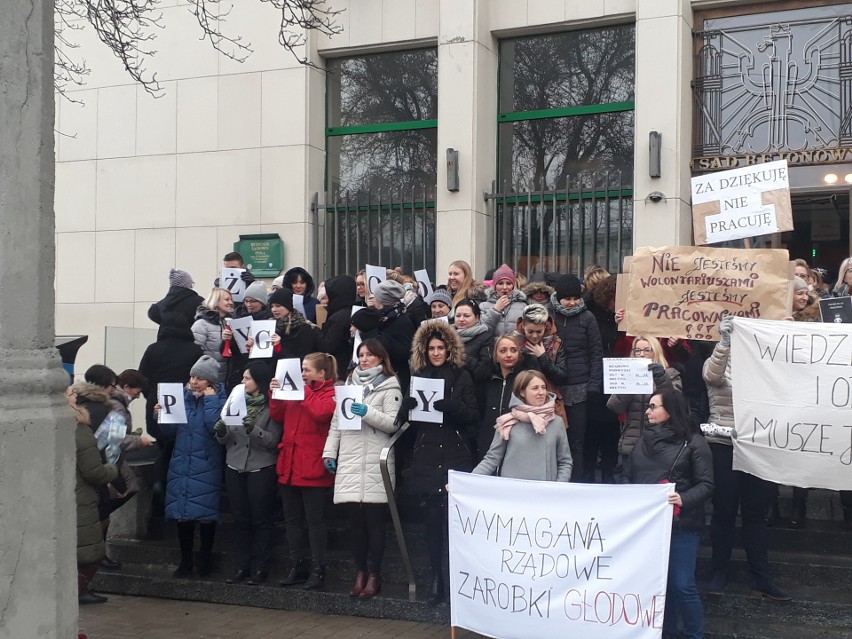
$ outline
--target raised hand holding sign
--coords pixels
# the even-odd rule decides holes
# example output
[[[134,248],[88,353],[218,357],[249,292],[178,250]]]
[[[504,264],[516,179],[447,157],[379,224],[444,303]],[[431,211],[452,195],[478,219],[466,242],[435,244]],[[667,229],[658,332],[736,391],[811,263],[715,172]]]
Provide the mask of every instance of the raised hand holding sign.
[[[161,409],[158,414],[158,424],[183,424],[187,421],[186,417],[184,399],[184,386],[180,383],[159,383],[157,386],[157,402]]]
[[[233,302],[242,302],[245,294],[246,284],[242,277],[246,270],[244,269],[222,268],[220,276],[220,287],[227,289],[231,294]]]
[[[351,410],[354,404],[363,402],[363,386],[349,385],[335,387],[335,395],[337,402],[338,426],[339,430],[361,430],[361,416]]]
[[[409,416],[410,420],[434,423],[442,423],[445,415],[435,407],[435,403],[444,399],[444,379],[434,379],[412,376],[411,381],[411,397],[417,402],[417,406],[411,410]]]

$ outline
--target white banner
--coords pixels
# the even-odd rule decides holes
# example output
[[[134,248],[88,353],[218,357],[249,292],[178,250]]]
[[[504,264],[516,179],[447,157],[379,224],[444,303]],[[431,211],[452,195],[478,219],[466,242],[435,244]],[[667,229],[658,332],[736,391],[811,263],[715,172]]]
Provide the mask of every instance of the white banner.
[[[363,386],[357,385],[344,385],[335,387],[335,397],[337,402],[338,420],[338,430],[361,430],[361,417],[351,412],[351,407],[353,403],[361,403],[363,400]]]
[[[604,394],[616,393],[627,394],[652,394],[654,389],[653,377],[647,366],[652,360],[637,358],[603,358]]]
[[[228,324],[230,328],[239,351],[244,354],[248,352],[247,341],[250,336],[253,319],[250,315],[244,318],[232,319],[228,320]]]
[[[733,405],[736,429],[734,443],[733,468],[782,485],[837,490],[852,490],[852,379],[848,370],[852,363],[852,325],[781,321],[771,321],[735,318],[731,350]]]
[[[225,288],[231,293],[234,303],[243,301],[246,287],[245,282],[241,279],[241,275],[245,272],[245,269],[222,268],[220,275],[220,288]]]
[[[273,391],[272,398],[280,400],[303,400],[305,384],[301,374],[301,360],[298,358],[286,358],[278,361],[276,366],[275,377],[280,384],[280,388]]]
[[[444,418],[443,412],[434,409],[434,403],[439,400],[444,399],[444,389],[445,383],[444,379],[435,379],[412,376],[410,384],[410,394],[417,402],[417,406],[411,409],[409,416],[410,421],[417,421],[435,423],[442,423]]]
[[[667,496],[674,488],[672,484],[632,485],[593,485],[521,480],[449,472],[449,546],[452,625],[502,639],[528,639],[532,637],[570,637],[580,639],[660,639],[663,620],[673,508],[667,504]],[[570,504],[570,508],[554,508],[554,504]]]
[[[233,388],[222,409],[220,415],[221,419],[226,425],[233,426],[238,426],[243,424],[243,418],[247,413],[247,409],[245,391],[245,384],[239,384]]]
[[[271,337],[275,332],[276,320],[262,320],[258,321],[253,321],[251,327],[251,336],[254,343],[249,356],[250,359],[269,358],[274,356],[274,345],[272,344]]]
[[[163,424],[184,424],[187,422],[185,410],[184,393],[184,385],[180,383],[158,383],[157,388],[157,403],[160,405],[161,409],[158,415],[158,423]]]
[[[368,295],[374,295],[375,287],[380,283],[385,281],[387,276],[387,269],[383,266],[370,265],[366,264],[365,271],[367,279],[367,285]]]

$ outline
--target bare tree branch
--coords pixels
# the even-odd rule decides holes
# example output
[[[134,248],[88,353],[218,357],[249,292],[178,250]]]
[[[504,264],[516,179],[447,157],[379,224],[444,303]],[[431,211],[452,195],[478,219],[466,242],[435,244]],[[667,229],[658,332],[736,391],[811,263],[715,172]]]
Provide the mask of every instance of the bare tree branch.
[[[224,34],[221,29],[221,24],[233,10],[233,3],[226,10],[222,10],[220,0],[189,0],[194,8],[190,10],[195,16],[202,30],[201,39],[208,38],[215,49],[227,57],[238,62],[244,62],[253,52],[250,43],[243,43],[241,36],[231,37]]]
[[[279,33],[279,42],[283,48],[292,54],[301,65],[317,68],[315,64],[305,55],[300,55],[296,50],[302,47],[306,41],[305,31],[312,30],[329,37],[342,33],[343,29],[335,20],[338,15],[342,13],[342,9],[336,10],[328,7],[325,0],[259,0],[263,2],[268,2],[281,12],[281,21]]]

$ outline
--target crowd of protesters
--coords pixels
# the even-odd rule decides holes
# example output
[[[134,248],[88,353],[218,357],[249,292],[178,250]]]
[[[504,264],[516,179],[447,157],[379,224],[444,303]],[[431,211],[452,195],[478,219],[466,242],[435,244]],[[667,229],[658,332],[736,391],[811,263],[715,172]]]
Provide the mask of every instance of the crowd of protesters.
[[[246,296],[236,304],[229,290],[216,286],[202,299],[189,273],[172,269],[168,294],[148,310],[160,332],[135,369],[117,375],[104,366],[94,366],[68,392],[77,416],[80,603],[104,600],[88,588],[97,565],[118,566],[105,557],[103,541],[110,512],[136,494],[138,481],[122,459],[127,451],[144,446],[159,446],[154,509],[177,523],[181,560],[173,576],[209,575],[222,493],[226,491],[234,524],[236,562],[227,582],[265,583],[273,556],[274,522],[283,510],[290,564],[282,585],[313,590],[325,585],[326,511],[330,495],[347,515],[356,573],[350,595],[365,599],[380,594],[388,499],[379,468],[380,453],[417,403],[408,394],[412,376],[442,380],[445,392],[434,408],[444,414],[441,424],[411,420],[411,436],[402,439],[387,461],[400,498],[408,498],[423,517],[432,576],[428,590],[430,604],[446,601],[444,573],[448,470],[535,480],[614,483],[674,483],[674,522],[664,636],[675,636],[679,612],[686,637],[703,637],[703,615],[694,576],[699,534],[705,523],[704,503],[712,500],[711,536],[713,573],[708,591],[723,593],[739,513],[754,591],[774,600],[791,598],[769,575],[767,522],[777,510],[777,486],[732,468],[731,430],[734,425],[728,360],[732,323],[723,320],[718,344],[644,335],[630,337],[619,328],[625,311],[615,308],[616,278],[595,264],[582,274],[536,273],[527,279],[504,263],[477,282],[468,263],[458,260],[448,266],[446,279],[423,300],[416,280],[393,269],[370,292],[365,273],[335,276],[317,285],[305,268],[291,268],[268,287],[245,269],[241,255],[229,252],[222,265],[242,269]],[[851,293],[852,258],[842,263],[837,283],[829,291],[820,272],[797,260],[792,321],[818,321],[818,298]],[[610,357],[646,358],[653,380],[652,395],[603,394],[603,360]],[[240,348],[229,322],[248,317],[275,321],[272,359],[252,359]],[[283,358],[299,358],[306,392],[302,401],[273,400],[275,362]],[[157,383],[185,383],[186,424],[158,424]],[[350,409],[362,419],[360,431],[339,429],[334,387],[342,384],[362,387],[364,398]],[[240,426],[225,425],[219,413],[235,385],[245,384],[247,413]],[[126,405],[145,391],[147,436],[133,431]],[[791,527],[805,526],[807,490],[796,489]],[[845,524],[852,528],[852,496],[843,493]],[[198,528],[201,552],[193,553]]]

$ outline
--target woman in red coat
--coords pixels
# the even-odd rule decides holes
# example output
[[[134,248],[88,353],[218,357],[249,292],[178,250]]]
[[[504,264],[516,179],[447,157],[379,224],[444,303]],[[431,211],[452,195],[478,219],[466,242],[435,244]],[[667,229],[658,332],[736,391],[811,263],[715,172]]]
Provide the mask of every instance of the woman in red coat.
[[[292,568],[281,584],[287,586],[301,583],[306,591],[323,588],[325,574],[325,555],[327,544],[327,530],[324,518],[324,510],[329,488],[333,486],[334,478],[323,466],[322,453],[336,406],[335,401],[334,383],[337,377],[335,358],[327,353],[312,353],[305,356],[302,365],[302,376],[305,383],[305,400],[298,401],[270,400],[270,413],[273,419],[284,424],[277,465],[279,491],[284,509],[286,530]],[[269,387],[273,389],[280,387],[274,378]],[[308,543],[304,539],[306,526]]]

